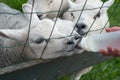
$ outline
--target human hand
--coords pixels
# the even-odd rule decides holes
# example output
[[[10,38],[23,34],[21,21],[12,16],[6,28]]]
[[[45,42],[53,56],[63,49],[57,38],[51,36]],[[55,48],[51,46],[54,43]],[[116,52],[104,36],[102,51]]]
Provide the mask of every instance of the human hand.
[[[111,28],[106,28],[106,32],[111,32],[120,30],[120,27],[116,26],[115,26]]]
[[[120,52],[117,48],[113,48],[110,46],[108,46],[107,50],[101,49],[100,48],[100,53],[107,56],[114,56],[115,57],[120,56]],[[120,27],[116,26],[115,26],[111,28],[106,28],[106,32],[112,32],[120,30]]]
[[[120,57],[120,50],[116,49],[118,48],[113,48],[110,46],[108,46],[107,50],[102,49],[101,48],[99,52],[104,55],[109,56]]]

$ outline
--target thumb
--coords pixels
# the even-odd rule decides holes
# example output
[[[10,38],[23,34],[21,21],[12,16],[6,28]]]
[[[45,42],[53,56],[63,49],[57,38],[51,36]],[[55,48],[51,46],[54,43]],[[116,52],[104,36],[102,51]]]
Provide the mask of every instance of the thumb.
[[[111,32],[120,30],[120,27],[115,26],[111,28],[106,28],[106,32]]]

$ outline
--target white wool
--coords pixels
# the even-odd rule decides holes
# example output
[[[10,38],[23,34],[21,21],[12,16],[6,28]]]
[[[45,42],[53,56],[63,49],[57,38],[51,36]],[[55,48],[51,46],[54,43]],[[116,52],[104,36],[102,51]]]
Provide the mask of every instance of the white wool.
[[[25,49],[24,53],[22,54],[25,59],[33,59],[40,58],[47,59],[56,58],[62,56],[67,56],[72,55],[74,51],[73,50],[76,44],[75,44],[77,40],[76,39],[75,41],[73,36],[69,37],[67,37],[64,36],[68,36],[70,32],[70,31],[66,29],[68,29],[72,30],[74,25],[69,25],[74,23],[70,22],[72,21],[62,20],[58,20],[56,25],[51,36],[52,40],[51,38],[46,49],[45,50],[44,54],[42,56],[42,52],[46,44],[47,44],[46,39],[48,39],[52,30],[53,26],[55,22],[49,19],[47,19],[39,20],[37,14],[32,14],[32,18],[31,22],[30,31],[28,42],[30,43]],[[23,25],[25,26],[19,26],[22,28],[18,29],[15,29],[15,27],[12,29],[7,28],[5,29],[0,29],[0,41],[3,45],[8,46],[10,46],[14,48],[2,49],[1,51],[0,49],[2,56],[1,60],[2,58],[4,61],[5,62],[0,62],[0,64],[8,65],[13,63],[9,59],[7,63],[6,61],[5,63],[6,59],[4,56],[10,56],[14,62],[15,63],[20,60],[21,60],[21,53],[23,49],[23,46],[18,46],[14,47],[15,46],[15,45],[24,43],[26,40],[28,35],[28,31],[29,23],[28,23],[30,19],[30,14],[25,14],[25,20],[27,24]],[[32,6],[29,4],[23,4],[23,12],[31,12],[31,10]],[[66,44],[70,41],[74,41],[73,42],[72,44]],[[61,38],[59,37],[66,37],[60,39],[54,39],[57,38]],[[21,17],[24,17],[24,15],[21,15]],[[74,34],[77,34],[75,31]],[[68,28],[67,26],[66,25],[68,25],[69,24]],[[8,54],[12,54],[11,56]],[[35,12],[35,10],[32,11]],[[64,28],[65,26],[67,27],[65,28]],[[16,55],[18,57],[15,57]],[[12,22],[11,24],[13,24]],[[9,25],[8,23],[7,25]],[[14,54],[15,56],[13,56]],[[44,41],[41,41],[42,40]],[[13,52],[15,53],[12,53]]]
[[[86,4],[84,9],[91,9],[89,10],[84,10],[83,12],[81,11],[74,11],[72,10],[82,10],[84,5],[83,3],[87,0],[80,0],[84,2],[80,2],[71,6],[68,10],[69,11],[73,11],[73,12],[68,12],[64,13],[63,18],[63,19],[68,20],[70,20],[74,22],[75,23],[78,21],[77,25],[78,28],[79,26],[79,33],[82,32],[84,33],[88,31],[91,26],[92,25],[92,28],[89,30],[93,32],[90,32],[87,34],[100,33],[101,30],[101,28],[105,27],[103,26],[108,27],[109,27],[109,21],[106,26],[105,25],[108,20],[108,18],[107,11],[112,4],[113,4],[114,0],[109,0],[106,2],[105,2],[103,6],[110,6],[108,8],[104,8],[104,7],[100,10],[100,16],[98,17],[96,17],[96,19],[93,25],[92,24],[93,23],[94,19],[94,17],[98,14],[99,10],[103,3],[101,2],[103,1],[97,0],[98,1],[88,0],[87,4]],[[82,14],[79,20],[78,20],[78,16],[79,17],[81,12],[83,13]],[[81,24],[84,24],[85,26],[86,27],[82,28]],[[96,29],[100,29],[100,30],[96,31],[92,31],[95,30],[98,30]],[[94,8],[98,8],[99,9],[94,9]],[[98,3],[100,4],[97,4]],[[91,10],[92,9],[94,10]]]
[[[55,18],[57,15],[58,14],[58,10],[59,10],[62,0],[34,0],[34,8],[35,8],[36,12],[39,12],[38,15],[43,15],[40,18],[45,18],[47,17],[52,19]],[[61,12],[61,14],[59,16],[62,15],[62,13],[65,11],[69,8],[68,0],[63,0],[63,3],[61,8],[61,11],[63,11],[63,12]],[[33,4],[33,0],[28,0],[28,2],[26,2],[32,5]],[[46,12],[50,12],[50,13],[46,13]],[[41,14],[41,13],[45,13],[45,14]],[[56,10],[57,12],[55,12]],[[40,13],[40,12],[42,12]],[[52,12],[51,11],[52,11]]]

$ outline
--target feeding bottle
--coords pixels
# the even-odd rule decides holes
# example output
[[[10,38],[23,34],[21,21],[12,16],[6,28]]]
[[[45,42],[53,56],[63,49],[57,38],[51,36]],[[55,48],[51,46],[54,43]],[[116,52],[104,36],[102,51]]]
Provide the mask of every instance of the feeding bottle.
[[[89,36],[86,37],[81,40],[80,45],[84,50],[88,51],[99,52],[100,49],[104,49],[107,50],[107,47],[110,46],[113,48],[116,48],[120,50],[120,31],[114,31],[116,32],[111,32],[103,34],[96,34]]]

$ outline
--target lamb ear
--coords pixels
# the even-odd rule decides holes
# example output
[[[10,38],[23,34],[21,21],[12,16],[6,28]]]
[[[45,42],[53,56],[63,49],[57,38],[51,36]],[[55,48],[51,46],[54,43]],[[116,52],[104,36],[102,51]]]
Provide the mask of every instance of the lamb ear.
[[[107,11],[111,6],[114,2],[114,0],[109,0],[105,2],[102,9],[101,8],[101,12],[102,14],[107,13]]]
[[[31,23],[34,24],[39,21],[39,19],[36,12],[33,7],[33,6],[27,3],[25,4],[23,4],[22,7],[24,13],[26,18],[28,19],[29,22],[30,20],[31,14],[32,12],[32,19]]]
[[[108,10],[114,2],[114,0],[109,0],[105,2],[103,6],[105,6]]]
[[[25,30],[21,29],[22,30],[15,30],[7,29],[4,29],[0,30],[0,36],[6,38],[19,41],[25,41],[27,38],[27,34],[28,34]]]

